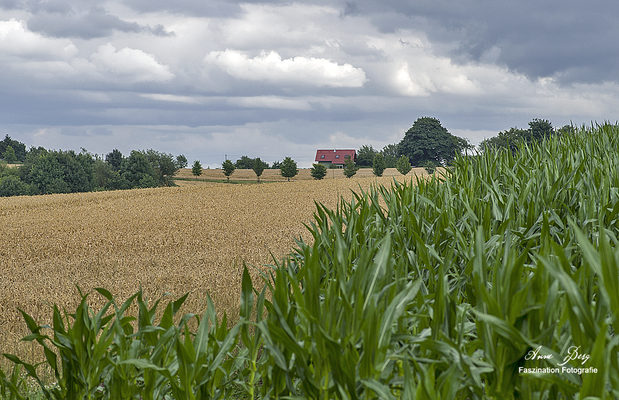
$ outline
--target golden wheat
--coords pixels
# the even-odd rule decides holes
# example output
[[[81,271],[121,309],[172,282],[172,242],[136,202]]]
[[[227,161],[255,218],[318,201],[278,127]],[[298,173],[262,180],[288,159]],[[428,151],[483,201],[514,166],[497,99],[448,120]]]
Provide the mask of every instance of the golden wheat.
[[[168,188],[27,197],[0,198],[0,224],[2,231],[0,238],[0,351],[23,354],[28,348],[18,342],[27,332],[18,308],[23,309],[41,323],[50,323],[51,305],[55,303],[70,310],[75,309],[79,301],[76,285],[85,291],[104,286],[122,301],[141,287],[150,298],[157,298],[167,293],[177,298],[187,292],[191,292],[183,312],[202,313],[205,306],[205,291],[210,291],[219,312],[226,312],[233,319],[238,312],[242,262],[258,265],[272,263],[271,253],[278,258],[291,251],[296,236],[309,236],[303,224],[311,220],[315,209],[314,200],[335,208],[340,195],[350,198],[350,189],[368,188],[372,183],[389,184],[394,177],[335,179],[317,181],[304,180],[253,185],[238,185],[202,182],[198,185]],[[94,294],[91,300],[94,306],[103,301]]]

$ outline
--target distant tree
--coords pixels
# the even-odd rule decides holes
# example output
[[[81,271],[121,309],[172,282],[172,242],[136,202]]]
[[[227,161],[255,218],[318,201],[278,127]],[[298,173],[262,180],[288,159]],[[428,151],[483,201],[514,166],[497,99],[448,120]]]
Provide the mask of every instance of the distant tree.
[[[508,130],[499,132],[497,136],[486,139],[479,143],[479,148],[482,153],[491,150],[496,150],[502,148],[508,149],[515,153],[520,143],[527,143],[531,140],[529,131],[515,127],[513,127]]]
[[[289,157],[285,157],[285,158],[282,162],[280,168],[280,174],[284,177],[288,178],[288,182],[293,177],[297,175],[298,173],[297,163]]]
[[[417,119],[411,128],[406,132],[405,136],[398,145],[399,155],[407,155],[412,165],[420,165],[428,160],[433,161],[436,165],[449,164],[455,156],[457,150],[457,143],[449,132],[443,127],[438,119],[430,117],[423,117]]]
[[[224,173],[227,178],[228,182],[230,176],[234,171],[235,170],[235,166],[232,162],[231,160],[225,160],[222,164],[222,168]]]
[[[372,169],[373,167],[373,174],[378,177],[381,177],[386,167],[384,159],[382,153],[379,153],[374,156],[373,164]]]
[[[182,154],[181,154],[176,157],[176,164],[179,170],[187,167],[188,163],[188,161],[186,157]]]
[[[152,149],[145,151],[146,157],[153,167],[154,174],[153,176],[158,182],[158,186],[175,186],[172,177],[178,172],[179,168],[172,154],[167,154],[158,152]]]
[[[540,141],[543,139],[548,138],[554,134],[554,129],[551,124],[549,120],[538,119],[536,118],[529,122],[529,129],[531,136],[532,140]]]
[[[105,161],[111,166],[113,170],[118,171],[120,171],[122,162],[124,158],[122,154],[118,149],[114,149],[114,150],[106,155],[106,157]]]
[[[408,157],[403,155],[398,160],[396,165],[396,169],[403,175],[407,175],[411,170],[412,168],[409,160]]]
[[[389,144],[384,146],[381,152],[382,152],[385,162],[386,168],[395,168],[399,158],[398,151],[398,146],[395,144]]]
[[[325,165],[318,163],[314,163],[311,168],[310,171],[311,176],[316,180],[320,180],[324,178],[325,177],[327,173],[327,169]]]
[[[77,192],[86,192],[91,191],[94,187],[94,160],[91,155],[84,151],[79,156],[73,151],[53,151],[39,155],[32,163],[26,162],[20,169],[20,175],[25,182],[31,185],[35,194],[66,193]]]
[[[427,160],[423,162],[421,166],[427,170],[425,171],[429,174],[433,174],[435,172],[436,168],[436,164],[431,160]]]
[[[27,153],[25,144],[15,140],[11,139],[7,133],[5,137],[0,143],[0,158],[6,159],[5,153],[9,145],[13,149],[15,156],[17,162],[25,162],[26,155]]]
[[[192,167],[192,173],[196,178],[197,179],[202,173],[202,168],[201,163],[197,160],[195,160]]]
[[[17,162],[17,158],[14,150],[11,145],[7,146],[5,151],[4,154],[4,160],[9,164],[13,164]]]
[[[238,169],[253,169],[254,164],[255,160],[245,155],[244,155],[234,163],[235,168]]]
[[[273,163],[271,167],[271,169],[280,169],[281,165],[281,162],[277,161],[273,162]]]
[[[357,158],[356,162],[358,166],[371,167],[375,156],[379,152],[371,146],[373,145],[363,145],[357,152]]]
[[[354,162],[350,156],[347,156],[345,160],[343,171],[344,175],[348,178],[350,178],[355,175],[359,168],[359,167],[356,166]]]
[[[267,166],[263,163],[259,157],[254,160],[253,164],[253,168],[252,168],[256,175],[259,183],[260,177]]]
[[[31,187],[16,176],[12,175],[8,175],[3,177],[0,181],[0,197],[4,197],[24,195],[28,195],[32,194]]]
[[[137,150],[132,150],[129,156],[123,160],[121,167],[121,176],[127,183],[129,188],[138,188],[157,187],[159,184],[153,166],[149,161],[145,153]]]

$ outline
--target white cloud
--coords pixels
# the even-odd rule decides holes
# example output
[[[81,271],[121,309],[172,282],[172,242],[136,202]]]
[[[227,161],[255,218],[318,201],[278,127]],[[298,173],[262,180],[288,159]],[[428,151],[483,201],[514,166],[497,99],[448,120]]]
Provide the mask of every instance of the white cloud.
[[[78,52],[77,48],[69,39],[50,39],[27,30],[25,22],[12,19],[8,21],[0,21],[0,53],[5,56],[33,59],[40,61],[65,60],[73,58]]]
[[[157,82],[165,82],[170,80],[175,77],[168,66],[160,64],[152,54],[148,54],[141,50],[126,47],[117,52],[115,48],[110,42],[105,45],[99,46],[97,53],[92,54],[91,58],[93,63],[100,72],[111,74],[125,81],[136,82],[144,82],[148,81]]]
[[[335,62],[322,58],[304,57],[300,56],[284,60],[276,51],[263,52],[258,56],[251,58],[240,52],[228,49],[224,51],[210,52],[206,59],[207,63],[214,63],[236,79],[256,81],[264,81],[276,84],[298,84],[323,87],[362,87],[367,80],[365,73],[361,68],[356,68],[349,64],[340,65]]]

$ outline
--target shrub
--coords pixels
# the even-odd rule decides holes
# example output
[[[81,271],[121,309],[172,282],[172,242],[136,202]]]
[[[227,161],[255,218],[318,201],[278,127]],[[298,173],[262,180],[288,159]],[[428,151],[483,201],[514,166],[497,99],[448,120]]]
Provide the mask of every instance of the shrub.
[[[382,153],[379,153],[374,156],[373,163],[373,174],[378,177],[381,177],[386,167],[384,159]]]
[[[318,163],[314,163],[311,168],[310,171],[311,176],[316,180],[320,180],[324,178],[325,177],[327,173],[327,169],[325,165]]]
[[[280,174],[284,177],[288,178],[288,182],[293,177],[297,175],[298,173],[297,163],[289,157],[285,157],[280,166]]]
[[[399,158],[396,165],[396,169],[403,175],[407,175],[410,172],[412,168],[410,163],[408,157],[403,155],[400,159]]]
[[[355,175],[359,168],[359,167],[355,166],[355,164],[351,157],[347,157],[345,161],[344,166],[343,172],[346,177],[350,178]]]

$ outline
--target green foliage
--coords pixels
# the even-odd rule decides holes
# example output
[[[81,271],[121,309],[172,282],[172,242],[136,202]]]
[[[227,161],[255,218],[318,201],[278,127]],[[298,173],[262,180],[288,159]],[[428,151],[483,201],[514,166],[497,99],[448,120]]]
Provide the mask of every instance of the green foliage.
[[[25,144],[15,140],[11,139],[7,133],[4,139],[0,143],[0,158],[4,159],[9,163],[20,162],[24,162],[26,158],[26,148]],[[15,157],[14,162],[10,162],[6,160],[7,156],[5,153],[9,147],[12,149]]]
[[[297,163],[289,157],[285,157],[280,166],[280,174],[284,177],[288,178],[288,182],[293,177],[297,175],[298,173]]]
[[[514,127],[505,131],[499,132],[497,136],[482,141],[479,146],[481,153],[490,150],[495,150],[503,148],[508,149],[513,152],[517,151],[523,145],[532,143],[534,141],[539,142],[552,136],[559,135],[566,133],[574,133],[574,128],[567,125],[556,132],[549,121],[536,118],[529,122],[529,129],[521,129]]]
[[[27,157],[26,161],[20,168],[20,177],[23,181],[31,186],[34,194],[68,193],[75,192],[84,192],[91,191],[94,187],[94,160],[91,154],[84,151],[78,155],[73,151],[48,151],[37,153],[40,155],[33,157]]]
[[[145,153],[140,151],[132,150],[129,156],[122,161],[120,172],[121,179],[127,182],[129,188],[141,188],[156,187],[158,186],[158,182],[155,177],[156,175],[153,166],[149,161]]]
[[[178,169],[182,169],[187,167],[188,163],[188,161],[186,157],[182,154],[181,154],[176,157],[176,165]]]
[[[172,154],[167,154],[158,152],[152,149],[145,151],[146,157],[153,167],[153,178],[158,182],[158,186],[175,186],[172,177],[178,172],[179,168]]]
[[[32,194],[32,190],[30,186],[24,182],[19,179],[19,177],[12,175],[6,175],[0,179],[0,197],[18,196],[23,195],[28,195]]]
[[[113,170],[118,171],[120,171],[121,167],[124,157],[121,152],[117,149],[114,149],[114,150],[106,155],[106,157],[105,161],[111,166]]]
[[[7,146],[5,151],[4,154],[4,161],[10,164],[13,164],[17,162],[17,158],[13,149],[11,145]]]
[[[372,168],[373,170],[373,174],[378,177],[381,177],[383,173],[386,168],[386,166],[383,155],[381,153],[377,153],[374,157]]]
[[[256,158],[254,161],[252,169],[253,169],[259,181],[264,169],[268,168],[268,165],[261,160],[260,158]]]
[[[412,165],[419,166],[428,160],[432,161],[437,165],[449,164],[460,149],[461,143],[443,127],[438,119],[429,117],[423,117],[417,119],[411,128],[406,132],[405,136],[398,145],[399,155],[406,155],[409,159]]]
[[[234,172],[235,168],[234,164],[229,160],[227,158],[222,164],[222,168],[225,176],[226,176],[228,181],[231,174]]]
[[[244,155],[234,163],[235,168],[240,169],[253,169],[255,160],[245,155]]]
[[[399,159],[399,150],[398,145],[394,144],[389,144],[384,146],[381,152],[383,155],[385,162],[386,168],[396,168],[397,163]]]
[[[410,163],[408,157],[407,157],[403,155],[398,160],[396,164],[396,168],[402,175],[406,175],[410,172],[412,168]]]
[[[347,157],[344,164],[343,171],[344,175],[348,178],[350,178],[355,175],[359,168],[355,164],[351,157]]]
[[[192,167],[192,173],[196,178],[200,176],[202,173],[202,168],[201,163],[197,160],[195,160]]]
[[[358,166],[367,167],[372,167],[375,155],[379,153],[378,150],[374,149],[372,145],[363,145],[356,153],[357,158],[356,163]]]
[[[422,163],[421,167],[425,168],[426,172],[431,175],[432,173],[433,175],[436,170],[436,165],[433,161],[429,160],[426,160],[426,161]]]
[[[325,165],[318,163],[314,163],[311,168],[310,171],[311,176],[316,180],[320,180],[324,178],[325,177],[327,173],[327,169]]]

